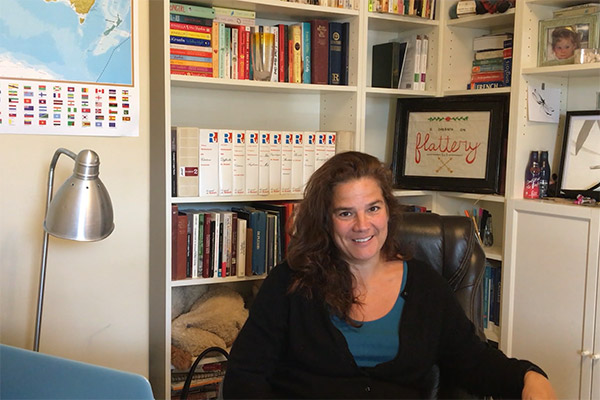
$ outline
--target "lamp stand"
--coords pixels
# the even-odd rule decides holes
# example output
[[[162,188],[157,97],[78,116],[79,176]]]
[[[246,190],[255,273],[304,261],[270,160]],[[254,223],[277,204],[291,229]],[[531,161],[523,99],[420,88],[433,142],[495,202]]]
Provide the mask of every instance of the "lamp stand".
[[[49,234],[44,229],[44,234],[42,250],[42,255],[40,273],[36,320],[33,350],[37,352],[39,351],[39,345],[44,295],[47,258]],[[64,154],[75,160],[77,155],[69,150],[62,148],[56,150],[50,165],[48,177],[47,198],[44,220],[46,218],[49,206],[52,198],[54,175],[54,170],[60,155]]]

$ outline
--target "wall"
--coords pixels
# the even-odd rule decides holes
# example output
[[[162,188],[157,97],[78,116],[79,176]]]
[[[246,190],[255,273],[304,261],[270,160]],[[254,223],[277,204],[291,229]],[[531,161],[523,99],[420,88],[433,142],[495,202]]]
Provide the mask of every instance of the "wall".
[[[0,343],[32,349],[43,235],[42,224],[44,212],[48,169],[55,150],[62,146],[77,153],[86,147],[96,151],[100,158],[100,177],[111,194],[115,216],[115,230],[106,240],[98,242],[73,242],[50,237],[49,245],[44,310],[40,346],[42,352],[114,368],[148,375],[148,317],[149,211],[148,34],[148,0],[135,0],[139,15],[140,91],[141,104],[139,137],[126,138],[28,135],[0,135]],[[74,164],[70,158],[61,155],[55,172],[55,190],[71,174]]]

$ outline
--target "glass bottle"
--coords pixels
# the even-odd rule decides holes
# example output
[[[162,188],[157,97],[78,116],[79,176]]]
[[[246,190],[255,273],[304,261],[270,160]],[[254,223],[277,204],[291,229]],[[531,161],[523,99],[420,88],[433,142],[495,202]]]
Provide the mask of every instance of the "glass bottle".
[[[539,184],[540,176],[539,159],[539,155],[538,151],[531,151],[528,164],[525,173],[524,198],[533,199],[539,198]]]
[[[540,170],[539,193],[539,198],[543,198],[548,197],[548,191],[551,174],[551,172],[548,160],[548,151],[541,151],[540,156]]]

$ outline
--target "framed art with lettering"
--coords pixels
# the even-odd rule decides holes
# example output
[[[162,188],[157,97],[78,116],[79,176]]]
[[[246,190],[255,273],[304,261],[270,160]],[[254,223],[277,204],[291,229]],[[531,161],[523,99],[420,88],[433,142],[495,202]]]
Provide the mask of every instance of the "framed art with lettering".
[[[442,190],[449,191],[494,194],[504,193],[504,186],[506,142],[508,127],[508,95],[500,95],[451,96],[440,98],[398,99],[397,103],[394,146],[392,161],[392,169],[395,187],[405,189]]]

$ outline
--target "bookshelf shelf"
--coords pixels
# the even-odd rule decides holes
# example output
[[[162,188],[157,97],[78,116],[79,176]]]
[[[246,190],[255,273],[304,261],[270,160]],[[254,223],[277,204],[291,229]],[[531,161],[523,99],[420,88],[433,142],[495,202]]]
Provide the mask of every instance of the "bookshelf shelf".
[[[436,96],[437,92],[433,90],[419,91],[415,90],[401,89],[377,88],[369,87],[365,89],[368,97],[394,97],[392,98],[400,97],[432,97]]]
[[[586,64],[577,64],[539,67],[523,68],[522,73],[524,75],[532,75],[561,77],[568,78],[579,77],[600,78],[600,63],[590,63]]]
[[[265,278],[266,274],[262,275],[258,275],[248,276],[243,278],[239,277],[228,277],[206,278],[191,278],[171,281],[171,288],[180,287],[184,287],[198,285],[218,284],[238,282],[244,282],[261,280]]]
[[[368,29],[372,30],[394,32],[423,28],[424,26],[435,27],[439,26],[439,20],[432,20],[419,17],[413,17],[397,15],[386,13],[368,13]]]
[[[263,93],[267,92],[286,93],[354,93],[358,90],[356,86],[307,84],[275,82],[268,82],[247,80],[227,79],[204,77],[197,77],[181,75],[171,75],[171,85],[174,87],[182,87],[200,89],[210,89],[234,91],[238,91],[259,92]]]
[[[302,195],[278,195],[280,196],[271,195],[269,196],[231,196],[223,197],[225,196],[199,197],[173,197],[171,202],[179,204],[190,204],[223,203],[244,203],[256,201],[293,201],[302,199]]]
[[[511,87],[503,87],[501,88],[482,89],[472,90],[446,90],[443,92],[443,96],[466,95],[487,95],[492,94],[511,93]]]
[[[200,2],[204,6],[216,6],[237,9],[255,11],[260,19],[274,19],[286,21],[302,19],[319,18],[324,17],[335,18],[354,17],[359,15],[358,10],[354,10],[330,7],[277,0],[209,0]]]
[[[438,192],[438,195],[448,197],[460,199],[469,199],[477,201],[475,202],[482,201],[498,203],[505,203],[505,197],[501,195],[497,195],[493,194],[494,195],[471,193],[447,192]]]

